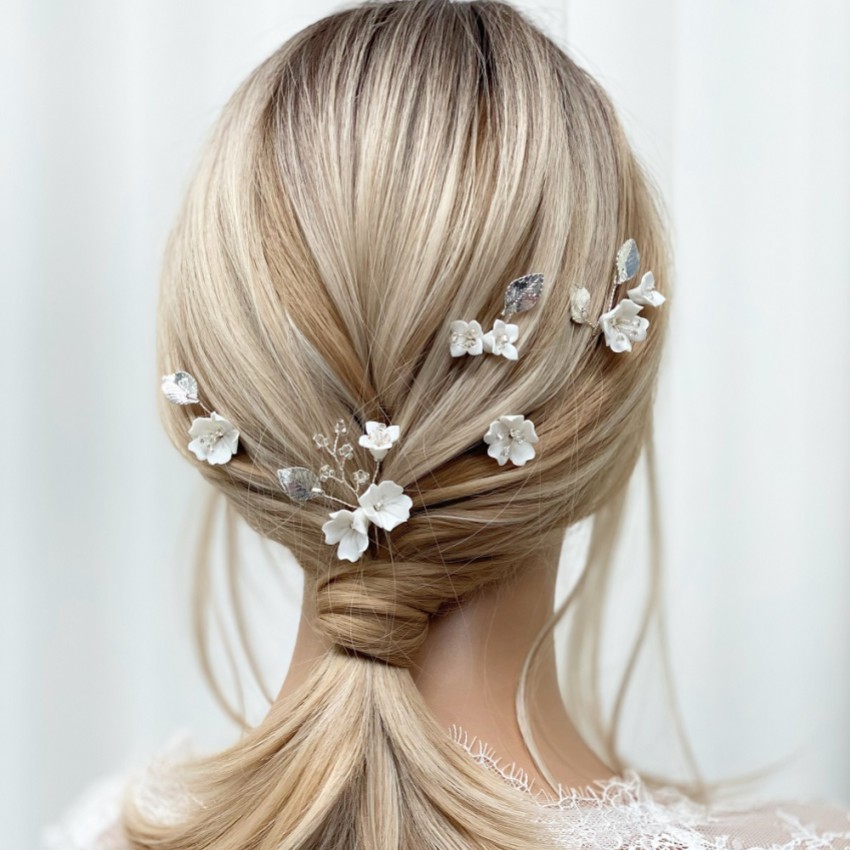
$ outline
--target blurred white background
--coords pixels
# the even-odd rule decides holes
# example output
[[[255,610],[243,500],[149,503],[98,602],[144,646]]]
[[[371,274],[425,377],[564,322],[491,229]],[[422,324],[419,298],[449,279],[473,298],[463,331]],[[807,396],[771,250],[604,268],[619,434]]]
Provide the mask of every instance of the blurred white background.
[[[679,290],[658,407],[658,434],[673,660],[688,730],[707,776],[722,776],[794,756],[765,786],[770,792],[850,802],[850,269],[850,5],[843,0],[714,2],[566,0],[522,6],[612,93],[636,147],[660,184],[672,214]],[[33,847],[41,824],[56,817],[91,779],[137,764],[185,728],[201,743],[224,741],[235,733],[203,685],[191,646],[188,595],[195,511],[206,493],[199,476],[168,445],[155,414],[154,320],[158,267],[165,237],[203,137],[236,84],[283,40],[336,5],[267,1],[80,0],[74,4],[9,0],[0,29],[3,131],[0,135],[0,263],[2,267],[2,528],[0,786],[4,847]],[[282,564],[286,583],[262,645],[275,688],[284,673],[297,618],[298,568]],[[273,573],[246,534],[245,564],[262,585]],[[651,758],[654,739],[636,737],[630,751]]]

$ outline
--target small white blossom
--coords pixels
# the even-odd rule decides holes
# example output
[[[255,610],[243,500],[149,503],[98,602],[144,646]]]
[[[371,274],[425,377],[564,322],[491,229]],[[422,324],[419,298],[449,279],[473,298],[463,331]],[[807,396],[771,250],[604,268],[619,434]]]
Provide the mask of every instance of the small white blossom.
[[[383,423],[375,421],[366,421],[366,434],[360,436],[359,444],[369,449],[375,460],[382,460],[400,435],[400,427],[395,425],[388,426]]]
[[[652,271],[647,271],[642,277],[638,286],[627,291],[629,298],[637,304],[643,306],[659,307],[666,299],[664,295],[655,289],[654,275]]]
[[[533,444],[539,441],[532,421],[527,419],[522,415],[504,415],[492,422],[484,436],[484,442],[488,444],[488,455],[496,459],[501,467],[509,460],[515,465],[521,466],[536,455]]]
[[[632,342],[645,340],[649,321],[637,315],[643,307],[627,298],[622,300],[611,310],[601,315],[599,321],[604,333],[605,339],[611,350],[618,353],[632,350]]]
[[[226,463],[237,450],[239,433],[227,419],[212,411],[209,417],[195,417],[187,433],[193,438],[187,446],[196,456],[200,460],[205,460],[212,465]]]
[[[496,319],[492,330],[483,335],[483,347],[487,352],[503,356],[507,359],[512,360],[518,359],[518,353],[514,343],[518,340],[519,329],[518,325],[506,323],[502,320]]]
[[[589,323],[588,312],[591,300],[590,292],[584,287],[573,288],[570,299],[570,305],[571,317],[573,321],[580,324]]]
[[[476,320],[469,321],[457,320],[450,325],[451,335],[451,344],[450,348],[452,357],[459,357],[465,354],[480,355],[483,351],[483,335],[480,323]]]
[[[346,509],[334,511],[329,514],[330,519],[322,525],[326,543],[331,544],[338,543],[337,555],[340,560],[357,561],[362,553],[368,548],[368,520],[363,509],[358,508],[353,511]]]
[[[389,531],[409,518],[412,499],[403,492],[403,488],[391,480],[385,480],[377,484],[372,484],[358,497],[358,501],[367,518],[379,527]]]

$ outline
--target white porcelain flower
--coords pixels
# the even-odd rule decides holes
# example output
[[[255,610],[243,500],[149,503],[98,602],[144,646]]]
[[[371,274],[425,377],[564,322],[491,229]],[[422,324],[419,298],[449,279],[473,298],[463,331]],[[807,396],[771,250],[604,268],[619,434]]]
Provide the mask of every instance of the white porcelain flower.
[[[666,299],[664,295],[655,289],[654,275],[652,271],[647,271],[642,277],[638,286],[627,291],[630,299],[639,305],[657,307],[661,306]]]
[[[188,447],[196,456],[200,460],[205,460],[212,465],[226,463],[237,450],[239,433],[227,419],[212,411],[209,417],[196,417],[193,421],[188,432],[193,439],[189,442]]]
[[[451,335],[451,357],[459,357],[465,354],[480,355],[483,351],[483,335],[480,323],[476,320],[469,321],[457,320],[450,325]]]
[[[412,499],[403,492],[403,488],[391,480],[385,480],[377,484],[372,484],[358,497],[358,501],[366,517],[379,527],[389,531],[409,518]]]
[[[369,449],[375,460],[382,460],[400,435],[400,427],[395,425],[388,425],[375,421],[366,421],[366,434],[360,436],[359,444]]]
[[[637,314],[642,310],[642,306],[627,298],[622,300],[611,310],[601,315],[599,321],[604,333],[606,343],[615,352],[632,351],[632,342],[645,340],[649,321]]]
[[[509,459],[514,465],[521,466],[536,455],[533,444],[539,441],[532,421],[521,415],[504,415],[491,423],[483,439],[489,446],[487,454],[496,459],[500,466],[505,464]]]
[[[500,319],[496,319],[492,330],[483,335],[483,350],[497,355],[501,355],[510,360],[518,360],[518,353],[514,343],[518,340],[519,330],[518,325],[506,323]]]
[[[368,520],[362,508],[358,508],[353,511],[346,509],[334,511],[329,514],[330,519],[321,526],[325,536],[325,542],[329,544],[338,543],[337,555],[340,560],[357,561],[362,553],[368,548]]]

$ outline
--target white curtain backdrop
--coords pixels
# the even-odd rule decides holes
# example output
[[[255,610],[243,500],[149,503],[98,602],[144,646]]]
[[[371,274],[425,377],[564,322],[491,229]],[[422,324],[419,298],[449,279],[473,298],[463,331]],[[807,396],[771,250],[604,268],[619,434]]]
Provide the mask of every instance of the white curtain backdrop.
[[[768,782],[770,792],[850,802],[850,382],[850,264],[850,6],[844,0],[713,2],[573,0],[523,6],[610,90],[642,158],[656,177],[671,212],[678,274],[671,337],[658,403],[658,438],[673,661],[688,730],[707,776],[726,776],[792,757]],[[0,222],[3,483],[1,508],[0,804],[5,847],[34,847],[39,826],[56,815],[93,778],[137,764],[185,728],[204,744],[234,734],[204,687],[193,656],[188,613],[189,560],[194,542],[194,512],[206,492],[196,471],[180,460],[160,430],[155,411],[154,310],[162,246],[202,138],[235,85],[285,38],[336,6],[330,3],[127,0],[81,0],[73,4],[9,0],[0,29],[0,92],[2,99]],[[264,591],[262,646],[275,687],[284,673],[297,618],[299,572],[282,558],[272,568],[247,534],[245,565],[262,589],[278,570],[286,578],[273,606]],[[657,739],[636,734],[631,751],[651,761]],[[631,527],[641,539],[639,504]]]

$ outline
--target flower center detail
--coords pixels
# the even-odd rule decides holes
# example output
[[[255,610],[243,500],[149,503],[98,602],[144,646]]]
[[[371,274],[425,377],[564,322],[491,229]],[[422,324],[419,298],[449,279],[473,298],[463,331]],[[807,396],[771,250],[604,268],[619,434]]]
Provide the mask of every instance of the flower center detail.
[[[219,425],[214,431],[204,434],[201,438],[201,443],[208,449],[213,448],[218,441],[224,436],[224,429]]]
[[[461,333],[452,333],[452,343],[463,345],[464,348],[469,349],[473,348],[477,343],[478,339],[478,335],[473,328],[468,328],[467,330]]]

